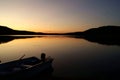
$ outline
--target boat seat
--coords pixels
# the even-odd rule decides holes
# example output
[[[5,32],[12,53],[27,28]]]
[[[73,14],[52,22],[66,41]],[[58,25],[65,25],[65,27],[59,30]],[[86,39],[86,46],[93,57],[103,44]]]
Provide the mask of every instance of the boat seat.
[[[33,57],[33,58],[26,60],[21,61],[21,65],[34,65],[41,62],[42,61],[38,59]]]

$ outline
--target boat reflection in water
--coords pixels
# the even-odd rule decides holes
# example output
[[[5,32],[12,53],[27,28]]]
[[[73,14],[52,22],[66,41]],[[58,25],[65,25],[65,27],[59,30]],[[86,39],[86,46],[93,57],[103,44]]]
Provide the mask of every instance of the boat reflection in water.
[[[53,69],[52,65],[53,59],[49,57],[47,58],[45,58],[45,54],[42,53],[41,55],[42,59],[39,59],[35,57],[31,57],[23,59],[21,59],[25,56],[23,56],[18,60],[16,60],[14,61],[1,64],[0,65],[0,79],[9,80],[13,80],[22,79],[20,80],[25,79],[30,79],[35,77],[35,76],[39,75],[43,76],[41,75],[46,74],[48,75],[48,72],[50,75],[53,71]]]

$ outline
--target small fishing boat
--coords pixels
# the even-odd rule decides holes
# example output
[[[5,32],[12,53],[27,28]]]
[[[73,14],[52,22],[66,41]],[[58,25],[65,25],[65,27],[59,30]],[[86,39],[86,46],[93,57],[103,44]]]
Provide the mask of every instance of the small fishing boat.
[[[39,73],[39,74],[49,69],[50,67],[51,69],[53,59],[49,57],[50,58],[46,58],[45,60],[40,59],[36,57],[30,57],[28,58],[22,59],[9,62],[1,64],[0,65],[0,78],[8,78],[10,80],[15,80],[19,78],[20,79],[21,78],[25,78],[33,76]]]

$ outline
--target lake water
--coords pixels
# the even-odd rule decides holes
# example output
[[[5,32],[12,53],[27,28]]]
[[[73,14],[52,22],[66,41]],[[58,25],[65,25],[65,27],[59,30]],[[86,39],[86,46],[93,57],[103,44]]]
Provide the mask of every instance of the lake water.
[[[107,79],[109,77],[111,78],[115,78],[117,75],[119,71],[120,65],[120,46],[118,45],[106,45],[100,44],[93,42],[80,38],[69,37],[63,36],[39,36],[41,37],[15,38],[10,40],[10,41],[8,40],[4,42],[2,41],[0,45],[0,59],[2,63],[3,63],[19,59],[21,56],[25,54],[25,56],[24,58],[28,57],[35,56],[39,58],[41,53],[43,52],[46,53],[47,56],[50,56],[54,58],[53,65],[54,70],[53,75],[54,76],[60,77],[79,78],[91,78],[95,79],[99,78],[99,80]],[[115,75],[112,77],[111,76],[111,75]]]

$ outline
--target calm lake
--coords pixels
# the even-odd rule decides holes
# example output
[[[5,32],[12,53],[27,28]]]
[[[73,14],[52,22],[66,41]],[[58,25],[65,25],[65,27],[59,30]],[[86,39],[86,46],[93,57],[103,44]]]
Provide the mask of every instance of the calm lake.
[[[54,58],[53,64],[54,72],[51,74],[54,76],[60,77],[79,78],[91,78],[95,79],[99,78],[101,80],[109,78],[115,78],[117,75],[119,71],[120,65],[120,46],[118,45],[106,45],[100,44],[96,42],[91,42],[87,40],[81,38],[77,38],[64,36],[42,36],[36,37],[38,36],[29,37],[30,36],[26,37],[10,39],[0,40],[0,59],[2,63],[3,63],[19,59],[19,58],[25,54],[25,57],[23,58],[34,56],[40,58],[40,54],[44,52],[48,56],[50,56]]]

